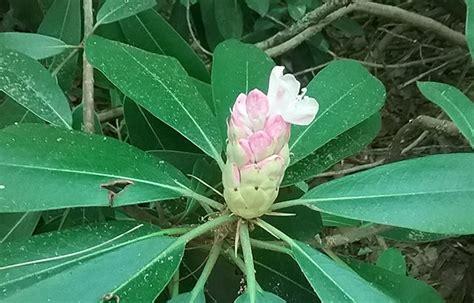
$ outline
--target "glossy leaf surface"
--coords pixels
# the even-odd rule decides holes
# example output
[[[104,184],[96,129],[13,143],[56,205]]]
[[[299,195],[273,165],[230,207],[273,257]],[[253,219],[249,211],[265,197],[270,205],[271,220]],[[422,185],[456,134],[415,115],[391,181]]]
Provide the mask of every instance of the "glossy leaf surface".
[[[380,129],[381,123],[379,114],[376,114],[352,128],[339,135],[335,138],[321,147],[314,151],[306,157],[287,168],[283,182],[283,186],[291,185],[301,181],[306,180],[324,171],[333,165],[346,158],[358,152],[368,145],[375,137],[378,133]]]
[[[468,139],[472,147],[474,147],[474,102],[470,100],[458,89],[448,84],[433,82],[418,82],[417,85],[420,90],[425,97],[443,109],[456,125],[464,136]]]
[[[67,46],[63,41],[52,37],[30,33],[8,32],[0,33],[0,47],[12,49],[22,53],[31,57],[34,59],[42,59],[59,54],[65,50]]]
[[[156,5],[156,0],[106,0],[97,13],[96,20],[96,25],[111,23],[134,15],[147,9],[151,8]]]
[[[301,242],[295,241],[290,244],[295,259],[308,280],[318,295],[322,302],[351,302],[355,303],[360,302],[396,302],[352,271],[336,263],[320,252]]]
[[[159,13],[153,9],[148,10],[120,21],[120,25],[126,38],[132,45],[151,52],[159,54],[168,55],[177,59],[183,66],[190,76],[194,77],[202,81],[210,82],[210,75],[202,61],[199,57],[189,45]]]
[[[12,50],[4,49],[0,49],[0,90],[4,92],[14,100],[42,119],[53,124],[67,128],[71,128],[72,116],[67,99],[58,85],[48,72],[40,63],[28,56]]]
[[[222,141],[215,120],[214,116],[184,70],[176,59],[151,53],[120,43],[104,39],[93,35],[86,43],[86,53],[89,61],[126,95],[164,122],[178,131],[213,158],[220,159],[220,152],[222,148]]]
[[[331,140],[370,117],[380,109],[384,102],[385,90],[381,82],[372,75],[359,63],[349,60],[337,60],[330,64],[317,74],[307,87],[307,95],[315,98],[319,103],[319,111],[312,123],[307,126],[292,126],[292,132],[290,140],[290,150],[294,155],[291,160],[293,164],[302,159]]]
[[[49,8],[38,29],[38,33],[59,39],[70,45],[79,46],[82,38],[82,6],[80,0],[55,0]],[[52,72],[59,68],[61,69],[57,72],[58,83],[66,92],[72,87],[78,68],[78,62],[79,52],[69,57],[74,50],[70,49],[45,61],[45,66]]]
[[[98,302],[108,293],[116,294],[122,301],[137,302],[152,302],[165,287],[178,267],[184,251],[184,245],[176,239],[152,234],[157,232],[157,228],[128,221],[117,221],[99,225],[83,226],[78,228],[38,235],[26,240],[1,244],[0,253],[0,286],[3,290],[0,294],[3,302],[69,302],[73,298],[79,298],[85,302]],[[85,281],[94,281],[86,284]]]
[[[174,181],[187,185],[188,181],[179,171],[170,165],[129,145],[111,138],[34,124],[25,124],[6,128],[0,131],[0,166],[3,176],[0,182],[0,212],[16,212],[87,206],[116,206],[171,199],[181,196],[179,188]],[[114,196],[111,192],[116,187],[125,188]],[[88,158],[84,155],[94,155]]]
[[[431,287],[423,282],[404,275],[398,275],[392,272],[370,264],[350,259],[346,261],[359,275],[371,283],[380,290],[400,302],[414,303],[423,302],[427,302],[440,303],[444,301],[436,291]]]
[[[308,206],[322,212],[349,218],[382,224],[408,228],[434,233],[455,234],[469,234],[474,233],[474,222],[471,215],[474,211],[474,153],[435,155],[421,158],[397,162],[345,177],[326,183],[311,190],[302,197]]]
[[[247,93],[256,88],[267,94],[270,73],[275,63],[262,51],[254,46],[250,45],[244,44],[236,40],[228,40],[218,45],[214,52],[214,59],[212,69],[212,86],[215,105],[220,129],[224,135],[227,129],[226,122],[232,107],[237,97],[240,93]]]

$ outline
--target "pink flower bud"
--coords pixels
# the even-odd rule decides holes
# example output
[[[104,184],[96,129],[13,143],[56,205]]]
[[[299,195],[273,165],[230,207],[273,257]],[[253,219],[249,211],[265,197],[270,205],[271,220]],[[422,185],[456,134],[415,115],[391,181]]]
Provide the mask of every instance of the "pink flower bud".
[[[312,98],[304,96],[305,88],[300,95],[300,83],[290,74],[283,75],[283,67],[276,66],[271,73],[268,96],[256,89],[252,90],[248,95],[240,94],[237,98],[232,110],[228,125],[227,161],[223,173],[224,197],[231,211],[237,215],[249,219],[259,217],[270,211],[271,207],[277,196],[284,173],[290,161],[290,154],[288,146],[291,124],[307,125],[313,120],[318,110],[318,103]]]

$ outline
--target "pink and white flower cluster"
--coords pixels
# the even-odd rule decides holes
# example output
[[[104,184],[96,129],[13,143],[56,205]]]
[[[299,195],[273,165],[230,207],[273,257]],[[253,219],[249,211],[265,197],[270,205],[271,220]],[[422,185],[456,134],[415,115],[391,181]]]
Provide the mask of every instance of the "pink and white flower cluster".
[[[270,211],[271,206],[276,199],[284,173],[289,164],[290,159],[288,143],[290,136],[291,124],[302,125],[307,125],[313,121],[319,107],[315,99],[305,96],[306,89],[302,89],[300,95],[300,84],[292,74],[283,74],[284,66],[275,66],[271,73],[267,95],[257,89],[252,90],[248,95],[240,94],[233,107],[228,123],[227,161],[223,173],[224,196],[230,210],[238,216],[249,219],[258,217]]]

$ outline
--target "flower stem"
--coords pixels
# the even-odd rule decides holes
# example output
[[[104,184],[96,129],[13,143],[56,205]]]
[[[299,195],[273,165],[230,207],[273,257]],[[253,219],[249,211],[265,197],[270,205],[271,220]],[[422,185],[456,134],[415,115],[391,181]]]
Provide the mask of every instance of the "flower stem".
[[[255,239],[250,239],[250,243],[253,247],[282,253],[287,254],[291,254],[291,250],[288,249],[288,248],[281,245],[275,244],[267,241],[263,241]]]
[[[257,290],[254,264],[249,234],[248,227],[248,222],[243,222],[240,227],[240,240],[245,263],[247,287],[246,291],[249,295],[250,303],[256,303],[256,292]]]
[[[218,258],[223,244],[223,240],[216,240],[211,248],[208,258],[200,276],[193,289],[191,292],[190,302],[194,302],[200,292],[204,290],[205,284],[211,273]]]

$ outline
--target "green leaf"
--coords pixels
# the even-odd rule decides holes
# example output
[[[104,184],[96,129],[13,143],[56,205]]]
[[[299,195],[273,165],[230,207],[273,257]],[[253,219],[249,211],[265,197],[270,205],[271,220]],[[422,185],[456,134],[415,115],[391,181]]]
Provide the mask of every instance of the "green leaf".
[[[194,294],[190,292],[184,293],[179,294],[178,296],[174,297],[167,301],[167,303],[206,303],[206,299],[205,296],[204,291],[200,291],[195,297]]]
[[[220,32],[225,39],[229,39],[233,38],[237,39],[241,37],[243,32],[243,18],[242,11],[239,4],[239,1],[235,0],[218,0],[214,2],[215,16],[217,22],[217,26]]]
[[[120,21],[120,25],[125,36],[131,45],[135,46],[150,52],[171,56],[176,58],[186,70],[189,75],[205,82],[210,82],[210,76],[208,71],[203,62],[190,46],[158,12],[153,9],[150,9],[141,13]]]
[[[309,179],[315,176],[329,168],[343,159],[357,153],[367,146],[375,137],[378,133],[381,126],[380,116],[378,113],[346,131],[313,152],[303,159],[290,166],[286,171],[282,186],[286,186],[294,184],[300,181]]]
[[[146,10],[151,8],[156,5],[156,0],[106,0],[99,10],[96,17],[96,21],[95,28],[101,24],[105,24],[114,22],[129,17]]]
[[[72,125],[73,130],[83,131],[83,105],[82,103],[74,109],[72,115],[73,120]],[[98,116],[96,112],[94,111],[94,122],[95,133],[98,134],[103,134],[100,121]]]
[[[292,257],[287,255],[264,250],[257,249],[253,251],[257,280],[262,287],[271,291],[289,303],[312,302],[319,302],[317,297],[305,277]]]
[[[400,250],[393,248],[389,248],[384,251],[378,258],[376,262],[376,266],[383,268],[392,272],[399,275],[406,275],[406,262],[404,257]]]
[[[325,255],[306,244],[298,241],[294,241],[290,244],[295,259],[303,272],[322,302],[396,302],[380,291],[348,268],[336,263]]]
[[[436,291],[431,287],[423,282],[404,275],[398,275],[392,272],[379,267],[351,259],[345,259],[349,266],[365,279],[382,291],[393,298],[396,298],[398,302],[411,303],[425,302],[442,303],[444,301]]]
[[[300,0],[287,0],[288,10],[290,17],[296,21],[300,19],[305,15],[306,11],[306,1]]]
[[[81,13],[82,9],[80,0],[55,0],[48,10],[38,29],[38,33],[59,39],[70,45],[79,45],[82,38],[82,22]],[[74,50],[67,50],[62,53],[52,58],[45,61],[45,65],[50,71],[54,71],[63,64],[61,70],[57,73],[58,83],[64,91],[68,91],[72,87],[78,67],[78,53],[74,54],[70,59],[69,57]]]
[[[135,146],[145,150],[170,150],[193,151],[197,151],[193,144],[173,129],[158,119],[145,109],[129,99],[127,97],[124,103],[124,115],[127,126],[130,142]]]
[[[29,33],[8,32],[4,33],[0,33],[0,43],[1,47],[8,48],[20,52],[33,58],[34,59],[42,59],[59,54],[65,50],[68,46],[63,41],[47,36],[37,34]]]
[[[230,111],[237,97],[241,93],[247,93],[256,88],[266,93],[267,92],[270,73],[275,64],[264,52],[252,45],[240,43],[238,40],[228,40],[218,45],[215,50],[211,76],[214,101],[216,108],[216,113],[221,131],[225,135],[227,128],[226,121],[230,113]]]
[[[67,99],[60,88],[45,68],[40,63],[26,55],[12,50],[4,49],[0,49],[0,90],[4,92],[10,97],[42,119],[52,124],[69,128],[72,122],[72,118]]]
[[[246,3],[248,7],[255,11],[262,17],[266,15],[267,14],[270,7],[270,1],[268,0],[246,0]]]
[[[19,104],[10,98],[6,97],[4,102],[0,104],[0,128],[3,128],[7,126],[12,125],[16,123],[43,123],[43,120],[42,120]]]
[[[222,161],[220,154],[222,147],[222,142],[215,118],[205,101],[194,86],[191,80],[176,59],[151,53],[120,43],[104,39],[97,36],[92,36],[86,42],[86,55],[91,64],[98,69],[116,86],[126,95],[138,104],[142,106],[164,122],[175,129],[209,155],[218,161]]]
[[[202,16],[202,20],[204,27],[206,40],[211,50],[214,50],[217,45],[225,39],[220,33],[218,27],[217,21],[216,21],[214,0],[199,0],[200,11]]]
[[[272,293],[261,290],[257,290],[255,303],[285,303],[286,301],[276,295]],[[245,293],[239,296],[234,302],[235,303],[248,303],[252,302],[250,299],[250,295],[246,291]]]
[[[175,168],[129,145],[110,138],[36,124],[25,124],[6,128],[0,131],[0,168],[3,176],[0,182],[0,212],[16,212],[87,206],[109,206],[113,201],[113,206],[117,206],[170,199],[180,197],[181,190],[176,183],[189,184],[188,180]],[[110,194],[112,190],[119,191],[114,195]],[[25,191],[25,182],[29,189]]]
[[[290,150],[293,154],[292,163],[297,162],[339,135],[365,120],[377,112],[384,103],[385,91],[381,82],[373,76],[359,63],[349,60],[337,60],[330,64],[320,72],[316,76],[308,85],[307,95],[315,98],[319,103],[319,112],[311,124],[305,127],[299,126],[293,126],[290,141]]]
[[[26,27],[32,31],[36,31],[38,25],[41,21],[42,17],[42,13],[39,1],[23,0],[11,0],[7,2],[9,2],[13,17],[17,19],[22,21]],[[3,21],[5,22],[8,14],[4,14]]]
[[[179,266],[184,250],[184,244],[173,238],[160,236],[156,227],[141,224],[131,221],[116,221],[104,224],[89,226],[38,235],[27,240],[7,243],[0,246],[0,286],[3,290],[0,294],[1,302],[70,302],[72,298],[87,302],[100,302],[107,293],[115,294],[124,302],[152,302],[165,287]],[[85,281],[94,281],[86,284]]]
[[[466,39],[471,53],[471,57],[474,62],[474,1],[472,0],[466,0],[467,11],[466,15],[465,30]]]
[[[440,107],[444,110],[456,125],[464,136],[468,139],[472,147],[474,147],[474,102],[470,100],[458,89],[447,84],[434,82],[417,82],[417,85],[421,92],[426,98]]]
[[[205,160],[208,162],[212,159],[207,156],[200,153],[196,153],[179,151],[169,150],[154,150],[152,151],[148,151],[148,153],[155,156],[159,159],[163,160],[171,164],[181,171],[185,174],[190,174],[193,172],[193,168],[197,160]]]
[[[437,155],[393,163],[328,182],[309,191],[301,198],[309,207],[319,211],[344,217],[382,224],[408,228],[434,233],[451,234],[474,234],[474,222],[471,215],[474,211],[474,153],[457,154]]]
[[[36,227],[41,215],[41,212],[28,212],[26,213],[6,213],[0,214],[0,243],[28,238],[32,235]]]

